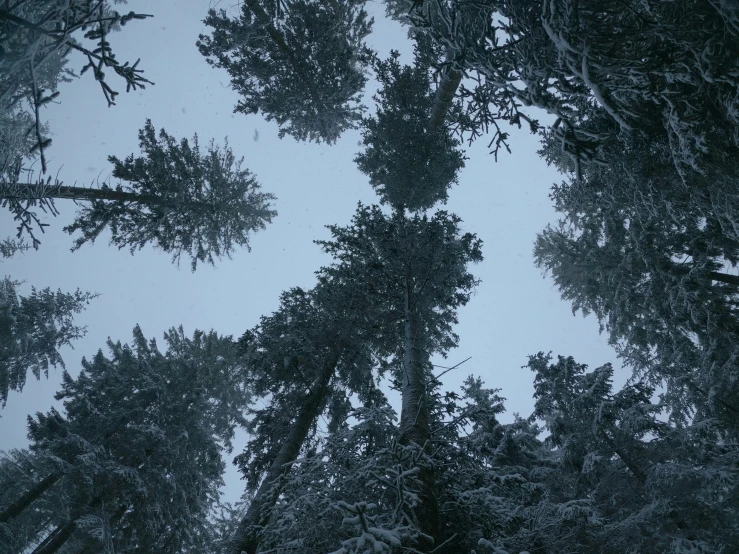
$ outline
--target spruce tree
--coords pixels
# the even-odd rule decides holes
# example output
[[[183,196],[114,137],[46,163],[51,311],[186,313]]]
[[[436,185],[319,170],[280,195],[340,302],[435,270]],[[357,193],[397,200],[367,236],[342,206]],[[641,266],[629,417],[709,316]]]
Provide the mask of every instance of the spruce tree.
[[[345,228],[329,226],[334,240],[318,242],[337,262],[324,270],[326,275],[337,278],[360,275],[366,291],[388,315],[386,319],[397,321],[385,333],[395,333],[397,366],[402,399],[399,434],[399,444],[417,449],[422,457],[431,448],[427,382],[430,356],[434,353],[444,354],[456,344],[457,338],[450,328],[456,321],[456,309],[467,302],[477,281],[467,270],[467,264],[481,260],[480,240],[470,233],[460,234],[458,217],[440,211],[430,217],[417,215],[408,217],[398,211],[387,217],[378,207],[367,207],[360,205],[352,225]],[[420,532],[422,548],[428,548],[439,538],[439,519],[434,490],[434,471],[432,465],[421,468],[419,501],[414,518]]]
[[[590,189],[578,181],[554,188],[552,197],[563,218],[557,226],[547,228],[537,239],[534,251],[536,264],[550,272],[565,299],[572,302],[573,310],[596,315],[622,358],[640,375],[646,376],[653,385],[667,384],[671,407],[678,413],[688,413],[694,406],[727,422],[735,421],[738,406],[736,385],[735,340],[737,328],[735,292],[739,279],[724,269],[726,262],[736,259],[736,244],[720,233],[716,219],[703,221],[699,213],[675,210],[668,216],[668,203],[652,205],[655,212],[664,216],[642,217],[644,208],[614,197],[614,191],[602,188],[603,180],[589,179]]]
[[[38,205],[56,215],[55,199],[65,199],[84,203],[74,222],[64,230],[71,234],[80,231],[83,235],[75,240],[74,250],[96,239],[103,230],[110,229],[112,245],[134,251],[150,244],[172,255],[173,262],[178,263],[183,255],[189,256],[193,272],[199,262],[214,263],[215,258],[230,257],[236,245],[249,247],[250,234],[266,227],[276,213],[269,205],[274,196],[260,191],[260,185],[249,171],[240,167],[243,160],[237,160],[227,143],[223,149],[211,142],[206,153],[201,154],[197,134],[191,144],[186,138],[178,142],[163,129],[157,135],[151,121],[147,120],[144,128],[139,131],[139,140],[142,156],[136,157],[132,154],[122,160],[114,156],[108,158],[114,167],[112,176],[122,181],[114,188],[104,183],[99,189],[68,186],[50,180],[27,184],[10,181],[0,181],[0,197],[19,222],[19,237],[24,231],[30,234],[36,247],[39,242],[33,234],[35,224],[43,231],[43,225],[31,208]]]
[[[724,4],[715,6],[701,2],[682,2],[678,7],[657,2],[628,3],[607,0],[583,7],[574,2],[543,5],[535,0],[488,3],[451,3],[438,0],[411,1],[387,0],[389,12],[402,17],[416,33],[424,33],[448,52],[447,75],[461,71],[476,80],[471,90],[461,85],[456,95],[465,101],[464,116],[451,118],[454,126],[474,139],[493,129],[494,152],[506,144],[507,134],[500,121],[520,126],[525,120],[535,132],[540,126],[527,107],[541,108],[557,118],[554,126],[563,147],[571,151],[575,160],[582,161],[579,151],[586,152],[605,138],[588,132],[589,108],[595,103],[608,114],[610,133],[623,138],[656,131],[668,145],[672,161],[681,174],[704,171],[711,166],[705,154],[725,151],[728,160],[738,147],[736,79],[738,17],[736,11]],[[694,16],[701,24],[689,23]]]
[[[74,324],[74,315],[80,313],[95,295],[78,290],[74,293],[54,292],[49,288],[38,291],[33,287],[29,296],[20,296],[16,289],[21,283],[6,277],[0,282],[0,401],[5,407],[9,391],[22,391],[29,371],[39,380],[42,373],[48,378],[49,367],[65,367],[59,349],[84,336],[86,328]]]
[[[374,22],[365,13],[363,0],[338,1],[298,0],[287,3],[270,0],[247,0],[241,4],[240,14],[234,19],[224,10],[210,10],[204,22],[213,29],[211,36],[200,35],[197,46],[213,67],[225,68],[231,77],[232,87],[242,96],[234,111],[247,114],[261,112],[268,121],[275,120],[280,128],[280,137],[288,134],[299,140],[335,142],[344,130],[356,127],[362,108],[359,101],[366,79],[364,69],[370,52],[363,42]]]
[[[15,521],[30,510],[43,509],[49,493],[55,495],[51,510],[45,512],[52,529],[35,548],[39,552],[49,553],[74,544],[76,549],[104,549],[173,552],[202,551],[212,536],[208,515],[217,500],[223,470],[222,449],[230,449],[235,425],[243,422],[243,410],[248,397],[242,383],[240,364],[231,338],[197,331],[191,339],[175,328],[164,335],[168,350],[160,353],[155,341],[147,341],[137,326],[132,346],[109,342],[110,359],[100,351],[91,361],[83,360],[83,370],[76,379],[65,372],[62,388],[56,398],[64,401],[64,415],[54,410],[29,419],[29,434],[34,460],[54,470],[46,476],[40,471],[37,483],[20,495],[4,512],[12,533]],[[29,502],[29,492],[50,475],[57,480]]]
[[[298,548],[307,553],[331,552],[343,554],[370,552],[418,551],[422,536],[414,515],[423,486],[421,468],[433,463],[438,481],[436,494],[444,515],[439,543],[434,546],[437,552],[487,551],[486,545],[501,547],[519,539],[521,504],[533,505],[539,496],[534,478],[541,449],[534,426],[519,419],[512,425],[500,425],[495,416],[504,410],[496,391],[483,388],[480,379],[468,378],[460,394],[440,391],[440,381],[430,378],[429,386],[433,452],[423,459],[418,450],[400,443],[397,416],[380,391],[354,409],[345,423],[322,438],[313,450],[297,460],[286,480],[276,512],[263,534],[263,550],[285,552]]]
[[[374,390],[375,360],[389,349],[377,338],[375,330],[383,323],[384,312],[377,313],[355,281],[321,277],[318,286],[308,292],[296,287],[282,294],[280,309],[270,316],[262,318],[259,325],[242,336],[240,343],[247,369],[246,381],[255,395],[269,396],[269,404],[263,408],[250,410],[252,417],[246,427],[252,436],[244,451],[235,460],[247,483],[247,493],[254,495],[233,539],[234,552],[255,553],[261,542],[263,529],[269,524],[275,504],[278,500],[286,476],[301,452],[308,448],[319,416],[325,412],[331,429],[344,420],[351,408],[346,397],[346,390],[363,399]]]
[[[380,197],[381,201],[395,208],[416,211],[428,209],[438,202],[446,202],[449,187],[456,184],[458,171],[464,167],[464,155],[458,148],[459,143],[445,131],[433,132],[428,127],[434,96],[431,86],[428,63],[420,46],[416,50],[414,66],[402,66],[399,61],[399,52],[393,51],[387,60],[375,60],[373,64],[377,78],[382,87],[374,98],[377,103],[376,115],[362,119],[362,134],[365,150],[357,155],[355,161],[361,171],[369,177],[370,183]]]
[[[720,426],[710,419],[696,419],[689,425],[664,421],[665,404],[653,403],[654,389],[641,382],[632,382],[615,392],[612,387],[613,368],[608,364],[591,371],[570,357],[559,356],[554,364],[550,356],[540,353],[530,357],[528,367],[535,372],[536,409],[530,418],[540,420],[550,433],[545,442],[552,451],[558,469],[545,482],[547,493],[542,503],[540,524],[559,520],[545,540],[556,551],[588,552],[595,548],[604,553],[630,551],[684,552],[689,550],[712,552],[735,549],[735,539],[730,530],[735,525],[724,519],[736,513],[736,493],[739,475],[727,465],[739,452],[736,447],[720,440]],[[585,518],[571,518],[576,510]],[[569,506],[570,518],[564,511]]]

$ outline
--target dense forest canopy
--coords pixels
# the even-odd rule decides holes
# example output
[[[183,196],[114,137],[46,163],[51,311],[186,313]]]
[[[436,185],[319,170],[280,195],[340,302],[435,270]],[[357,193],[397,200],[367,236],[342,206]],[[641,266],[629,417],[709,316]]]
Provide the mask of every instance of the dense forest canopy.
[[[62,369],[56,404],[27,415],[28,444],[0,454],[0,554],[184,553],[445,554],[522,554],[658,552],[677,554],[724,554],[739,551],[739,294],[736,167],[739,139],[739,11],[729,2],[680,1],[511,1],[385,0],[379,11],[360,0],[246,0],[236,6],[201,10],[202,32],[192,34],[190,48],[208,65],[200,83],[225,78],[235,99],[233,122],[261,120],[276,127],[267,165],[288,166],[295,143],[312,143],[310,153],[335,157],[345,136],[356,140],[354,176],[366,190],[353,214],[326,212],[329,224],[309,238],[323,254],[309,285],[292,281],[257,322],[241,322],[240,335],[168,327],[159,343],[136,325],[130,344],[108,337],[106,351],[88,352],[74,368],[65,350],[92,330],[77,321],[107,298],[92,292],[32,288],[9,274],[0,285],[0,398],[3,408],[26,387],[29,370],[39,381]],[[64,100],[65,86],[77,77],[69,61],[82,59],[109,108],[119,97],[104,73],[112,71],[131,93],[154,83],[134,64],[118,62],[113,37],[141,32],[126,24],[161,16],[115,10],[125,0],[8,1],[0,5],[0,200],[17,233],[0,244],[6,264],[30,256],[53,256],[38,237],[64,216],[54,202],[71,199],[80,209],[63,231],[79,232],[72,253],[101,236],[132,253],[152,247],[197,266],[250,249],[253,232],[274,233],[275,204],[304,194],[305,174],[276,195],[266,191],[228,146],[176,138],[147,119],[138,134],[141,156],[107,156],[111,176],[91,187],[65,184],[51,173],[53,126],[43,121],[45,106]],[[489,168],[526,141],[512,127],[536,136],[539,158],[559,173],[549,197],[558,220],[539,222],[532,260],[574,312],[596,318],[615,359],[592,368],[569,352],[546,352],[524,332],[532,411],[506,416],[505,368],[477,376],[488,364],[458,362],[461,314],[486,287],[478,271],[486,260],[501,260],[501,242],[480,239],[487,222],[465,221],[443,205],[485,201],[457,196],[479,139],[485,140]],[[267,265],[291,279],[298,269],[279,260],[278,248],[260,261],[261,281],[218,291],[231,302],[269,290]],[[380,51],[372,40],[380,19],[403,27],[404,50]],[[225,502],[221,491],[229,460],[242,476],[240,501]],[[544,316],[542,305],[495,315],[504,321]],[[215,287],[216,274],[201,265],[202,290]],[[150,319],[159,308],[145,305],[136,317]],[[488,330],[493,354],[505,346]],[[200,125],[220,106],[206,103]],[[450,387],[448,372],[467,374]],[[615,363],[622,364],[626,379],[616,380]],[[516,174],[508,187],[527,187]]]

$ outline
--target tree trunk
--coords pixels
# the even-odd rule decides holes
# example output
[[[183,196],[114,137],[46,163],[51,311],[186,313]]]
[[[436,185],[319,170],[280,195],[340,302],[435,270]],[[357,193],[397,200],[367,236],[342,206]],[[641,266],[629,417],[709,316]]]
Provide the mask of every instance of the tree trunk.
[[[610,448],[626,466],[641,484],[642,485],[646,485],[646,476],[645,474],[622,449],[617,446],[614,440],[610,438],[606,432],[599,426],[598,429],[598,433]]]
[[[27,184],[16,183],[0,187],[0,198],[6,199],[25,200],[46,198],[90,201],[97,200],[132,202],[146,204],[153,204],[162,203],[162,199],[154,195],[147,195],[109,189],[101,189],[56,185],[46,186],[42,184]]]
[[[405,297],[404,354],[402,393],[402,404],[400,422],[400,443],[406,445],[415,444],[423,450],[428,451],[430,443],[429,413],[425,374],[425,355],[422,336],[424,331],[419,323],[417,311],[411,306],[410,291],[407,287]],[[421,483],[419,494],[419,506],[415,509],[420,530],[434,540],[422,541],[420,545],[421,551],[429,551],[433,549],[433,543],[439,539],[439,519],[438,506],[434,492],[435,480],[433,468],[426,467],[424,463],[420,468],[418,476]]]
[[[453,102],[455,94],[461,82],[463,73],[454,69],[452,63],[454,59],[454,55],[452,51],[448,49],[445,62],[448,64],[447,70],[443,75],[435,96],[431,114],[427,128],[427,141],[436,140],[441,133],[445,122],[446,116]]]
[[[0,513],[0,523],[4,523],[13,518],[18,516],[36,500],[50,488],[62,477],[62,473],[52,473],[29,489],[23,496],[5,508]]]
[[[406,444],[415,443],[423,448],[430,436],[429,427],[429,419],[423,362],[422,329],[419,328],[417,315],[410,305],[409,293],[406,292],[405,306],[404,343],[404,368],[402,388],[402,406],[400,422],[400,438],[402,443]]]
[[[55,554],[66,542],[69,539],[76,528],[76,523],[73,519],[66,523],[57,527],[52,533],[50,533],[44,541],[36,547],[32,554]]]
[[[712,280],[736,286],[739,286],[739,276],[718,272],[708,272],[708,277]]]
[[[716,281],[735,286],[739,286],[739,276],[721,272],[709,271],[705,275],[710,281]],[[678,274],[683,275],[688,274],[691,270],[690,266],[683,265],[668,261],[660,264],[660,267],[664,267],[668,270],[671,270]]]
[[[269,522],[269,512],[276,502],[280,492],[273,488],[286,470],[296,459],[313,423],[320,414],[321,406],[327,395],[328,387],[339,361],[340,349],[336,348],[329,359],[324,363],[322,372],[312,390],[307,397],[276,457],[256,493],[244,517],[240,523],[234,542],[233,552],[237,553],[256,554],[260,539],[260,529]]]

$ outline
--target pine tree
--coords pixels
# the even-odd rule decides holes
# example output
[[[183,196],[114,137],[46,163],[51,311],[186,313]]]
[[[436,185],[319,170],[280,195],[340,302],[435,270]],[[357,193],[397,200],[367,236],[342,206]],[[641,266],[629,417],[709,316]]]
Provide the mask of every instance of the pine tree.
[[[541,507],[556,524],[556,534],[546,536],[546,544],[558,551],[588,552],[595,548],[604,553],[631,551],[683,552],[688,551],[719,552],[736,548],[732,531],[721,530],[721,524],[733,528],[733,522],[719,523],[736,511],[736,492],[738,473],[726,463],[739,453],[735,446],[720,440],[717,427],[709,420],[694,420],[692,425],[673,424],[660,418],[666,406],[652,403],[654,389],[635,381],[614,392],[611,381],[613,370],[609,363],[591,372],[571,358],[559,356],[556,364],[550,364],[551,357],[540,353],[530,357],[528,367],[536,373],[535,388],[536,408],[530,419],[539,419],[550,433],[545,442],[555,455],[559,470],[547,480],[547,498]],[[579,506],[584,519],[561,518],[566,514],[558,507]]]
[[[249,246],[249,234],[264,228],[277,213],[269,208],[273,195],[259,191],[260,186],[248,170],[243,169],[226,143],[223,151],[211,141],[206,154],[201,154],[196,134],[192,145],[184,138],[179,143],[162,129],[157,137],[151,121],[147,120],[144,128],[138,132],[142,157],[130,155],[123,160],[111,155],[108,160],[114,165],[113,176],[123,181],[114,188],[104,183],[100,188],[83,188],[42,181],[30,184],[3,182],[0,196],[19,222],[19,236],[24,230],[30,233],[35,245],[39,242],[33,235],[32,224],[43,225],[29,208],[37,204],[56,214],[54,199],[65,199],[86,203],[73,223],[64,229],[71,234],[80,231],[83,235],[75,240],[74,251],[87,242],[93,242],[106,227],[112,234],[111,243],[120,248],[130,248],[132,253],[150,243],[172,255],[173,262],[179,263],[183,254],[189,257],[194,271],[198,262],[214,263],[214,258],[231,255],[235,246]]]
[[[554,95],[539,95],[540,81],[530,82],[519,77],[529,67],[521,67],[521,60],[531,63],[523,47],[539,23],[535,20],[533,27],[524,25],[524,29],[516,28],[516,21],[504,14],[508,4],[472,3],[450,3],[437,1],[385,0],[388,15],[410,26],[412,34],[434,44],[444,55],[444,62],[437,65],[439,79],[428,128],[434,134],[446,128],[472,141],[493,131],[489,144],[496,157],[501,148],[510,149],[508,143],[509,133],[501,128],[500,122],[505,121],[520,128],[522,121],[526,121],[533,133],[540,129],[539,122],[520,108],[533,105],[547,109],[543,101],[554,99]],[[556,66],[556,59],[539,43],[535,53],[534,66],[552,60]],[[467,88],[469,82],[463,82],[463,77],[472,77],[475,82],[472,89]],[[527,86],[521,91],[521,81]]]
[[[430,332],[429,347],[445,353],[457,340],[450,330],[456,306],[465,302],[475,281],[463,268],[467,260],[475,261],[480,258],[479,241],[470,235],[459,236],[457,218],[440,213],[430,220],[419,216],[407,221],[401,213],[389,219],[377,208],[361,207],[350,228],[329,227],[337,240],[318,243],[337,259],[337,264],[319,271],[319,286],[313,291],[293,290],[283,296],[280,310],[242,337],[242,347],[250,361],[254,392],[271,395],[269,407],[255,411],[249,427],[254,436],[247,449],[237,460],[246,476],[248,487],[255,493],[234,544],[237,551],[255,552],[275,516],[275,505],[300,451],[308,448],[309,429],[326,406],[330,420],[329,429],[338,429],[350,410],[345,394],[356,394],[361,401],[373,390],[373,362],[393,356],[412,367],[412,385],[404,385],[405,397],[415,394],[416,403],[425,403],[424,368],[429,353],[416,352],[424,339],[404,338],[407,319],[412,330],[415,310],[426,309]],[[403,415],[406,430],[401,442],[425,448],[413,434],[428,433],[428,421],[411,423],[410,402]],[[433,314],[415,290],[410,291],[414,307],[408,306],[406,286],[422,290],[429,302],[448,303]],[[441,292],[438,287],[453,288],[458,284],[464,292]],[[428,475],[425,494],[431,504]],[[443,244],[441,253],[431,248]],[[411,271],[411,281],[405,278],[406,271]]]
[[[502,411],[501,400],[494,390],[483,389],[479,379],[469,378],[460,395],[439,392],[439,380],[429,381],[433,449],[424,461],[417,449],[400,444],[397,417],[380,391],[351,412],[351,418],[319,440],[317,445],[296,462],[282,489],[282,495],[271,521],[263,532],[263,550],[284,553],[296,549],[313,554],[330,551],[339,554],[374,552],[417,551],[421,535],[414,515],[423,486],[420,476],[423,466],[433,463],[438,481],[437,496],[444,518],[437,552],[487,551],[484,545],[503,544],[520,528],[519,512],[522,503],[533,503],[538,496],[536,484],[531,481],[541,447],[530,425],[520,420],[504,427],[494,417]],[[337,525],[338,518],[343,516],[342,524]]]
[[[385,333],[395,333],[397,348],[395,354],[401,373],[397,376],[402,394],[399,439],[400,445],[418,449],[418,456],[426,455],[430,446],[430,430],[427,382],[430,356],[434,353],[444,354],[456,344],[457,338],[450,328],[456,321],[456,309],[467,302],[477,281],[467,270],[467,263],[481,261],[481,243],[473,234],[460,234],[458,217],[440,211],[430,217],[417,215],[408,218],[399,211],[388,217],[377,207],[360,206],[351,226],[344,228],[329,226],[334,240],[317,242],[337,260],[334,265],[324,270],[325,275],[338,279],[348,279],[360,275],[366,291],[388,315],[385,319],[397,321]],[[422,548],[426,548],[439,538],[439,517],[434,492],[434,467],[422,467],[419,476],[421,487],[415,518],[421,537]]]
[[[0,400],[5,407],[9,391],[22,391],[29,369],[38,380],[42,373],[48,377],[49,367],[65,366],[58,349],[85,335],[86,328],[74,324],[73,315],[81,312],[95,295],[78,290],[74,293],[64,293],[60,290],[55,293],[49,288],[38,291],[33,287],[30,296],[19,296],[16,289],[21,284],[6,277],[0,283]]]
[[[280,137],[288,134],[299,140],[335,142],[344,130],[355,127],[362,110],[359,99],[366,80],[363,67],[367,62],[369,51],[363,41],[370,31],[373,21],[367,17],[362,0],[338,1],[297,0],[286,3],[269,0],[248,0],[242,3],[239,18],[233,18],[224,10],[210,10],[204,22],[213,29],[212,36],[200,35],[197,46],[212,66],[226,69],[231,77],[232,86],[242,97],[233,111],[247,114],[261,112],[268,121],[275,120],[280,128]]]
[[[307,447],[318,417],[326,410],[333,426],[344,419],[350,408],[343,392],[347,388],[363,398],[372,389],[374,356],[367,339],[368,322],[373,316],[356,284],[324,279],[315,289],[306,292],[298,287],[282,294],[280,309],[269,317],[263,317],[258,327],[245,333],[240,342],[248,370],[247,381],[255,395],[271,397],[266,408],[250,410],[253,416],[246,427],[252,436],[244,452],[235,458],[247,482],[247,492],[253,496],[233,541],[235,552],[255,553],[262,539],[260,534],[272,517],[273,508],[281,492],[284,479],[302,450]]]
[[[712,256],[720,256],[734,264],[737,258],[736,196],[732,187],[737,177],[735,167],[725,149],[715,149],[701,154],[706,167],[700,171],[682,172],[675,165],[668,140],[661,135],[656,123],[626,137],[618,136],[610,124],[607,112],[601,108],[589,105],[587,120],[580,128],[592,138],[588,152],[583,147],[582,141],[577,145],[569,144],[557,130],[544,132],[540,156],[566,175],[566,185],[556,191],[555,208],[569,218],[574,218],[579,213],[597,210],[608,210],[610,205],[629,214],[631,218],[657,225],[671,227],[680,234],[691,232],[696,223],[700,226],[705,242],[696,241],[690,247],[700,255],[709,243]],[[583,163],[575,165],[574,158],[580,158]]]
[[[542,469],[542,444],[537,438],[538,429],[516,416],[512,424],[501,424],[498,418],[505,411],[499,389],[484,389],[482,379],[470,376],[464,382],[459,393],[451,392],[441,393],[441,384],[436,378],[430,382],[435,415],[432,436],[438,477],[439,505],[443,514],[443,525],[439,551],[448,553],[496,550],[509,547],[525,525],[521,513],[526,507],[535,503],[541,495],[536,473]],[[526,549],[522,547],[512,552]]]
[[[466,100],[466,116],[455,120],[461,131],[480,137],[492,125],[495,131],[492,141],[497,147],[508,138],[497,122],[506,121],[518,125],[526,119],[534,131],[540,125],[523,110],[533,105],[557,117],[555,126],[563,145],[574,150],[587,150],[602,139],[587,132],[589,106],[597,103],[608,115],[612,133],[624,137],[662,129],[662,141],[668,143],[673,163],[680,173],[700,172],[711,166],[704,157],[706,153],[725,152],[728,160],[738,148],[736,75],[738,13],[725,3],[716,6],[697,1],[675,5],[649,1],[634,3],[606,0],[583,7],[574,1],[543,5],[537,1],[508,1],[497,3],[452,3],[436,0],[411,3],[393,0],[390,6],[411,5],[408,22],[455,56],[453,66],[476,78],[474,90],[460,90],[458,96]]]
[[[243,422],[242,413],[248,397],[241,381],[241,370],[231,338],[197,331],[190,340],[180,329],[166,332],[167,353],[159,352],[155,341],[147,341],[137,326],[132,347],[110,341],[111,359],[99,352],[92,361],[82,360],[83,370],[76,379],[65,372],[62,389],[56,398],[64,401],[65,416],[54,410],[28,419],[32,453],[39,463],[52,464],[59,479],[52,489],[59,499],[46,514],[54,528],[35,549],[46,554],[66,547],[104,549],[173,552],[202,551],[212,536],[208,515],[217,498],[223,470],[222,448],[230,449],[235,425]],[[10,515],[11,531],[15,520],[34,508],[39,500],[35,499]]]
[[[373,399],[365,402],[363,406],[349,413],[356,424],[350,426],[345,422],[326,437],[319,440],[317,445],[298,460],[290,474],[286,478],[279,503],[269,524],[263,532],[263,549],[284,552],[297,548],[306,553],[329,552],[344,540],[350,540],[353,530],[337,524],[337,519],[359,499],[379,498],[385,487],[377,476],[393,464],[389,456],[389,451],[397,434],[397,428],[394,424],[395,414],[378,390]],[[378,545],[395,533],[412,532],[407,525],[392,526],[389,532],[378,531],[377,537],[368,529],[367,535],[373,537]],[[380,505],[380,509],[388,507],[391,514],[395,499],[390,493]],[[373,529],[388,528],[393,522],[385,518],[372,524]],[[357,508],[374,512],[378,507],[365,504]]]
[[[666,382],[672,408],[677,413],[688,413],[694,406],[723,419],[726,424],[735,420],[738,403],[735,382],[735,338],[737,330],[735,291],[738,279],[723,267],[737,258],[736,243],[720,233],[716,219],[702,220],[700,213],[679,210],[669,211],[669,202],[654,201],[652,217],[642,217],[644,206],[635,206],[625,198],[626,191],[607,187],[616,177],[609,168],[586,174],[591,188],[579,181],[553,188],[554,205],[565,216],[556,227],[548,227],[537,239],[534,253],[537,265],[550,271],[565,299],[573,302],[573,309],[596,315],[623,359],[640,375],[645,375],[654,386]]]
[[[440,64],[436,63],[438,82],[426,128],[429,137],[437,137],[443,134],[447,127],[447,119],[459,123],[461,112],[451,113],[459,90],[460,96],[467,96],[469,91],[461,86],[465,69],[464,56],[452,47],[434,43],[427,31],[429,21],[434,19],[435,12],[422,2],[411,0],[385,0],[387,16],[411,27],[410,33],[418,44],[426,43],[444,52],[444,62]],[[480,34],[485,23],[484,18],[478,17],[479,7],[468,2],[467,4],[457,4],[454,23],[458,31],[469,36],[475,36]]]
[[[437,203],[446,201],[448,189],[457,182],[457,173],[464,165],[464,156],[458,148],[459,144],[445,131],[432,131],[428,128],[434,96],[430,84],[429,68],[420,47],[416,47],[415,66],[400,66],[398,52],[394,50],[388,60],[374,60],[374,70],[382,87],[374,98],[378,104],[376,115],[362,119],[362,133],[365,150],[357,155],[355,161],[362,172],[368,176],[381,201],[399,209],[405,208],[412,211],[425,210]]]

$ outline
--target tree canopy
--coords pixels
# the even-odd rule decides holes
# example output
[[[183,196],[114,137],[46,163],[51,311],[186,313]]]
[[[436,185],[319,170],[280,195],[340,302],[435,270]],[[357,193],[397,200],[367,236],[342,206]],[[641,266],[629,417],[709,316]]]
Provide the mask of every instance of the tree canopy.
[[[114,165],[113,177],[122,180],[114,188],[107,184],[95,189],[68,186],[49,180],[31,184],[3,182],[0,196],[19,222],[19,235],[28,231],[37,247],[39,242],[33,234],[33,226],[46,226],[30,208],[37,205],[56,214],[55,199],[67,199],[85,203],[72,224],[63,229],[70,234],[80,231],[83,235],[76,239],[73,251],[94,240],[107,228],[111,233],[111,243],[119,248],[129,248],[132,253],[150,244],[172,255],[173,262],[178,263],[183,255],[189,256],[193,272],[200,261],[214,264],[215,258],[229,257],[237,246],[249,246],[250,235],[266,226],[276,214],[269,203],[276,198],[272,194],[260,192],[260,186],[250,171],[241,168],[242,159],[238,161],[226,142],[223,150],[211,140],[206,153],[201,153],[197,135],[191,144],[186,138],[178,142],[163,129],[158,134],[149,119],[138,133],[142,156],[129,155],[123,160],[111,155],[108,159]]]
[[[359,128],[363,150],[354,159],[378,196],[379,205],[359,205],[349,225],[328,225],[330,237],[316,242],[333,260],[318,270],[313,288],[293,287],[282,293],[277,309],[249,328],[237,342],[217,334],[170,329],[164,353],[136,327],[132,346],[109,341],[110,354],[84,360],[78,377],[65,371],[58,398],[65,406],[29,418],[30,449],[11,451],[0,458],[0,548],[37,554],[111,552],[323,554],[527,554],[657,552],[672,554],[722,554],[739,551],[739,389],[737,300],[739,248],[736,183],[739,11],[728,2],[603,0],[596,2],[385,0],[387,14],[407,27],[415,46],[413,65],[401,65],[398,51],[382,61],[365,43],[373,25],[361,0],[244,0],[235,12],[210,9],[197,47],[211,65],[226,70],[239,97],[235,112],[259,113],[298,140],[335,143],[345,130]],[[114,245],[135,251],[148,243],[195,265],[228,255],[273,218],[271,199],[225,145],[201,154],[198,139],[178,141],[148,121],[139,134],[142,156],[109,157],[120,185],[87,189],[54,182],[20,183],[20,155],[29,147],[45,148],[37,108],[54,97],[36,89],[41,81],[53,91],[69,47],[82,51],[59,14],[85,18],[99,47],[88,55],[92,70],[113,67],[134,86],[142,83],[137,69],[115,63],[105,36],[116,25],[141,16],[116,14],[104,3],[70,1],[37,5],[52,23],[31,23],[32,8],[25,15],[0,8],[0,35],[25,61],[12,67],[16,78],[30,70],[35,119],[13,102],[0,104],[2,201],[15,214],[20,234],[44,225],[32,208],[55,210],[54,198],[84,203],[69,232],[81,231],[75,250],[109,228]],[[533,373],[534,412],[503,420],[505,398],[472,374],[454,391],[441,382],[448,369],[434,364],[458,347],[457,316],[479,283],[469,266],[482,260],[482,241],[463,230],[459,216],[440,210],[465,163],[462,141],[488,135],[493,153],[510,146],[504,124],[523,125],[542,136],[540,156],[565,176],[550,195],[560,218],[537,237],[533,255],[575,311],[594,314],[631,376],[617,389],[613,359],[592,369],[570,356],[531,355],[525,368]],[[70,319],[91,296],[44,292],[20,299],[8,277],[2,287],[0,393],[22,388],[29,367],[36,375],[61,361],[57,349],[83,332]],[[218,489],[238,426],[249,436],[234,460],[245,480],[245,494],[237,505],[220,505]],[[366,112],[360,98],[372,70],[378,85],[375,112]],[[36,76],[35,50],[49,54],[47,73]],[[28,245],[5,240],[0,255],[9,256]],[[554,116],[553,123],[539,124],[536,109]],[[110,101],[113,93],[95,73]]]
[[[78,290],[73,293],[64,293],[60,290],[54,292],[49,288],[38,291],[33,287],[29,296],[20,296],[16,289],[21,283],[6,277],[0,282],[0,401],[5,407],[9,391],[22,391],[29,371],[39,380],[42,373],[48,377],[49,367],[65,366],[58,349],[85,335],[86,327],[74,325],[74,315],[80,313],[96,295]]]
[[[428,209],[438,202],[446,202],[449,187],[457,183],[457,174],[464,166],[464,155],[459,149],[459,143],[445,131],[440,133],[428,128],[435,95],[431,87],[429,67],[421,52],[417,49],[414,66],[400,66],[399,53],[395,50],[387,60],[376,59],[373,65],[378,80],[382,87],[375,96],[377,106],[376,115],[362,119],[362,136],[365,149],[354,158],[360,171],[366,175],[382,201],[396,208],[420,211]]]
[[[275,120],[280,128],[280,137],[288,134],[299,140],[335,142],[344,130],[357,127],[362,111],[360,96],[367,79],[364,68],[368,62],[370,52],[363,41],[372,29],[372,21],[364,9],[364,0],[333,1],[297,0],[282,2],[271,0],[247,0],[240,5],[240,15],[231,17],[226,10],[210,9],[204,23],[213,29],[211,35],[200,35],[197,45],[200,51],[214,67],[226,69],[231,77],[231,85],[242,96],[233,111],[247,114],[261,112],[267,121]]]
[[[180,327],[165,333],[166,352],[160,352],[155,340],[147,341],[139,327],[135,327],[132,346],[109,342],[110,358],[100,351],[90,360],[83,359],[81,372],[75,379],[66,371],[57,400],[64,400],[64,414],[55,410],[29,418],[30,459],[57,478],[40,493],[23,510],[3,515],[12,540],[25,540],[18,530],[28,530],[28,514],[41,510],[48,519],[36,527],[30,538],[44,534],[53,552],[70,542],[84,548],[173,552],[199,552],[208,545],[211,538],[209,514],[218,499],[223,469],[222,449],[230,449],[235,426],[243,421],[243,409],[249,397],[240,380],[241,368],[232,339],[198,331],[189,339]],[[46,532],[51,521],[52,533]]]

